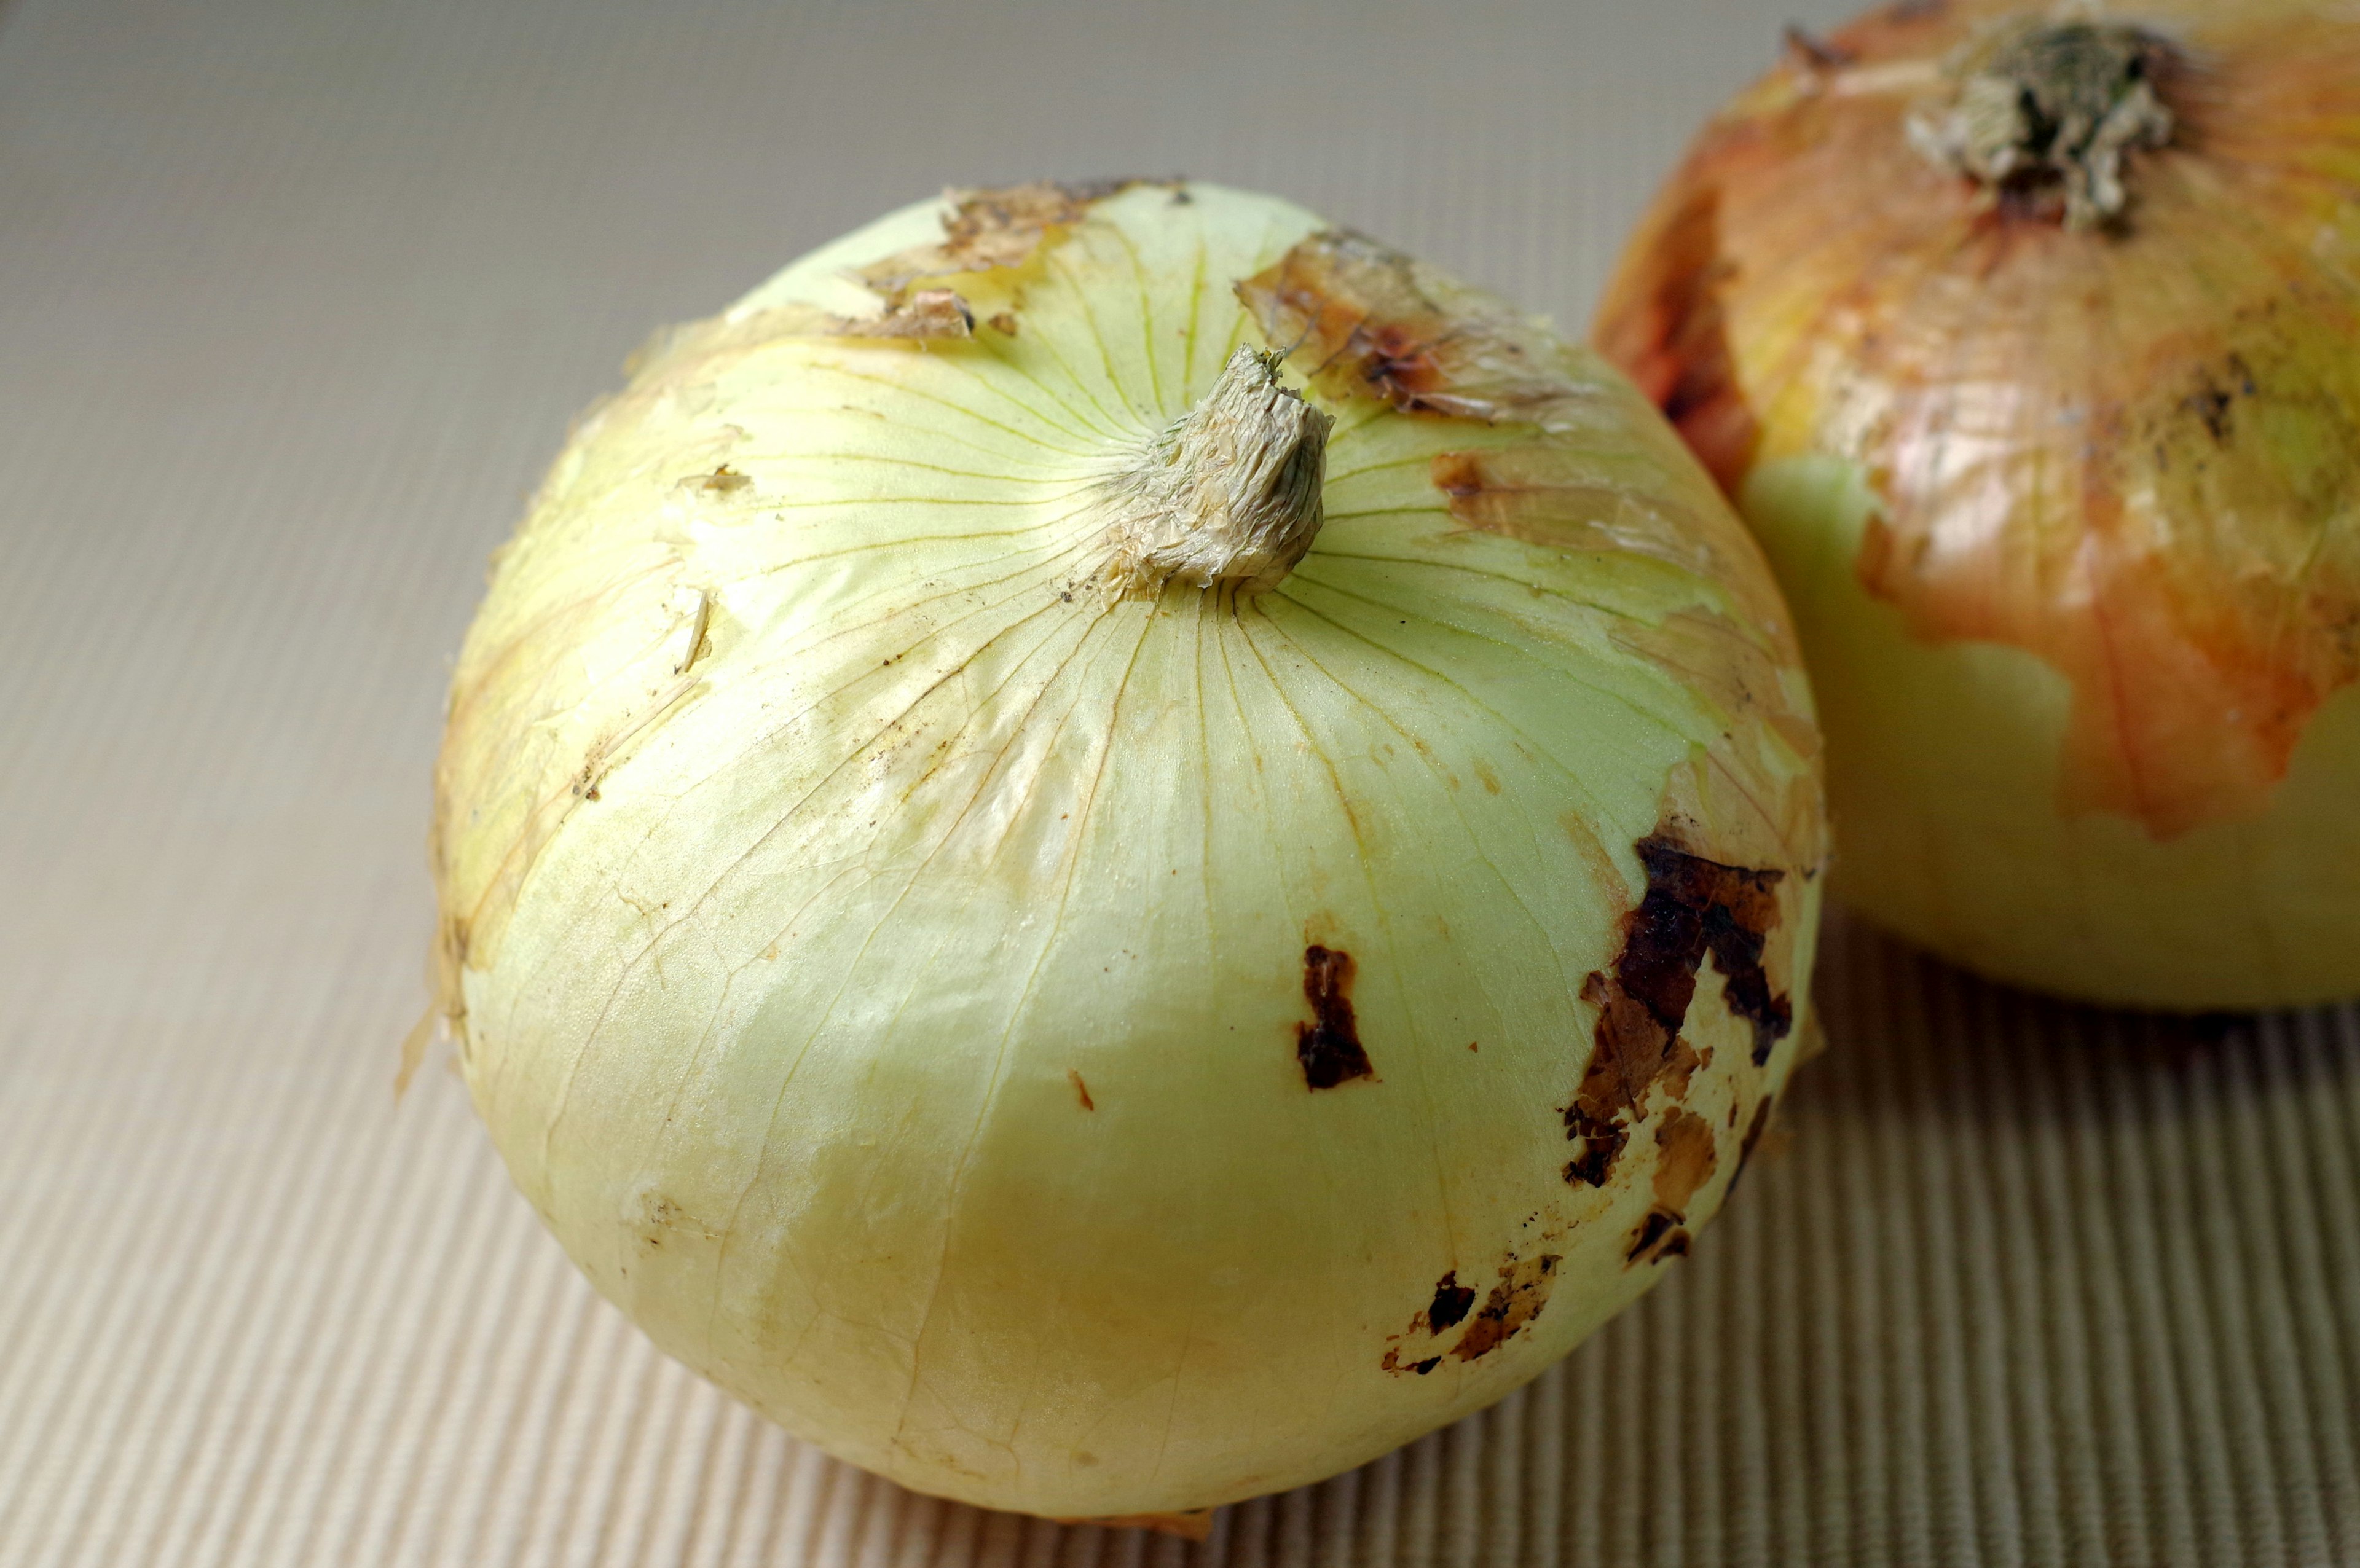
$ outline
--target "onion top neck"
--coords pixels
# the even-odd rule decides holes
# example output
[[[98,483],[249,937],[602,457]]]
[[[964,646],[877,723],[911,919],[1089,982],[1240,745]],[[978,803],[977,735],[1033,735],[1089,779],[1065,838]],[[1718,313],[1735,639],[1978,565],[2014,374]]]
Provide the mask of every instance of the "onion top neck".
[[[2122,167],[2127,151],[2167,146],[2176,127],[2174,113],[2156,91],[2153,77],[2171,47],[2152,31],[2129,24],[2087,20],[2022,22],[2000,28],[1972,44],[1945,71],[1956,86],[1948,103],[1912,118],[1908,127],[1912,141],[1933,160],[1978,180],[1995,200],[2003,191],[2062,187],[2064,226],[2076,231],[2095,228],[2119,217],[2129,201]]]
[[[1334,419],[1280,384],[1278,354],[1239,348],[1205,397],[1185,414],[1124,457],[1102,486],[1103,506],[1111,515],[1103,534],[1109,550],[1098,579],[1118,597],[1153,597],[1173,583],[1257,593],[1280,582],[1307,550],[1321,526],[1326,446]]]

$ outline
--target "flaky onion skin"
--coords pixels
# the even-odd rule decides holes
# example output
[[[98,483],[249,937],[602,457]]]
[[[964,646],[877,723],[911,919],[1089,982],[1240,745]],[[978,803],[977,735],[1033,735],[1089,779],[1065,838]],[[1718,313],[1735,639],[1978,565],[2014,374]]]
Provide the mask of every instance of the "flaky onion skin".
[[[1803,1038],[1823,842],[1816,734],[1798,655],[1759,551],[1678,439],[1620,376],[1486,297],[1284,202],[1196,183],[971,191],[896,214],[796,264],[720,318],[670,335],[580,427],[497,567],[457,668],[436,797],[441,991],[471,1093],[515,1180],[591,1280],[666,1350],[803,1439],[918,1490],[1054,1517],[1190,1521],[1214,1505],[1325,1477],[1500,1398],[1659,1279],[1723,1199]]]
[[[1761,538],[1797,614],[1828,734],[1837,895],[1947,957],[2008,981],[2105,1003],[2194,1010],[2303,1004],[2360,994],[2360,14],[2344,5],[2174,1],[2097,11],[1923,0],[1874,13],[1823,41],[1797,39],[1786,62],[1710,124],[1643,223],[1609,289],[1595,339],[1672,417]],[[1974,105],[2006,111],[2027,42],[2112,47],[2122,62],[2114,142],[2091,159],[1980,180],[1969,166]]]

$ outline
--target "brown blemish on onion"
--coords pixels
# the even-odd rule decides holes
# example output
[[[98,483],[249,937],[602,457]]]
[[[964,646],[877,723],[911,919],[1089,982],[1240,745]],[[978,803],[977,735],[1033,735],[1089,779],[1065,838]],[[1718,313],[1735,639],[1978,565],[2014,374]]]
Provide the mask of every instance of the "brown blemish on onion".
[[[1775,891],[1783,872],[1727,866],[1690,854],[1660,830],[1635,846],[1649,882],[1644,898],[1626,919],[1624,940],[1612,970],[1590,973],[1581,996],[1600,1009],[1591,1057],[1573,1103],[1563,1110],[1568,1137],[1585,1145],[1563,1172],[1568,1183],[1603,1186],[1657,1082],[1676,1075],[1682,1088],[1697,1060],[1679,1034],[1694,995],[1698,968],[1709,955],[1724,978],[1723,996],[1730,1010],[1754,1026],[1753,1062],[1760,1067],[1792,1027],[1791,1002],[1771,989],[1763,963],[1767,938],[1779,918]]]
[[[789,307],[772,314],[772,329],[789,333],[931,343],[972,339],[976,325],[975,312],[958,291],[944,286],[915,287],[923,281],[1022,267],[1044,245],[1087,215],[1090,206],[1141,181],[1123,180],[1081,184],[1040,182],[1004,188],[956,191],[946,194],[953,206],[943,221],[942,241],[901,251],[859,271],[858,278],[882,299],[883,310],[874,317],[845,316],[807,307]],[[1015,335],[1018,318],[1005,309],[995,313],[988,323],[1003,335]]]
[[[1430,482],[1447,497],[1451,517],[1467,527],[1546,548],[1582,552],[1624,551],[1651,557],[1703,576],[1715,570],[1700,521],[1688,512],[1641,498],[1601,475],[1588,453],[1551,444],[1536,444],[1441,452],[1429,461]]]
[[[1656,1128],[1657,1159],[1653,1178],[1654,1205],[1626,1248],[1626,1267],[1645,1259],[1655,1262],[1687,1252],[1689,1237],[1681,1226],[1696,1192],[1710,1180],[1717,1165],[1717,1138],[1708,1119],[1676,1105]]]
[[[1753,545],[1718,506],[1684,504],[1687,485],[1633,486],[1629,469],[1603,457],[1595,438],[1601,408],[1626,394],[1600,376],[1590,360],[1496,297],[1459,283],[1360,234],[1333,229],[1310,235],[1236,290],[1267,340],[1330,398],[1370,397],[1403,414],[1527,429],[1520,441],[1439,454],[1430,471],[1454,517],[1470,528],[1571,552],[1625,551],[1651,556],[1721,584],[1738,599],[1749,624],[1768,626],[1783,621],[1784,609],[1758,581]]]
[[[1559,1259],[1557,1255],[1544,1254],[1525,1260],[1511,1258],[1501,1267],[1499,1281],[1492,1287],[1470,1326],[1448,1354],[1462,1362],[1478,1359],[1512,1337],[1543,1311]]]
[[[973,336],[975,315],[959,295],[948,289],[933,289],[914,291],[877,318],[831,318],[831,335],[922,340],[964,340]]]
[[[1447,1352],[1406,1361],[1399,1345],[1387,1349],[1380,1363],[1381,1369],[1397,1376],[1430,1374],[1446,1356],[1464,1362],[1478,1359],[1502,1345],[1540,1314],[1548,1296],[1560,1258],[1553,1253],[1521,1258],[1511,1251],[1499,1267],[1497,1279],[1476,1308],[1477,1290],[1459,1283],[1455,1269],[1445,1273],[1437,1282],[1432,1301],[1412,1318],[1408,1332],[1411,1335],[1440,1335],[1464,1323],[1468,1324]]]
[[[1709,1120],[1682,1107],[1674,1107],[1656,1128],[1657,1160],[1652,1182],[1656,1204],[1677,1218],[1684,1217],[1695,1194],[1710,1178],[1717,1165],[1717,1140]]]
[[[1424,1314],[1425,1321],[1431,1332],[1438,1333],[1462,1322],[1473,1303],[1476,1293],[1473,1288],[1459,1285],[1454,1269],[1445,1274],[1437,1283],[1433,1300]]]
[[[1079,1071],[1069,1068],[1066,1076],[1076,1094],[1081,1108],[1087,1112],[1095,1112],[1095,1103]]]
[[[1593,1118],[1576,1105],[1567,1107],[1564,1113],[1567,1137],[1583,1142],[1582,1152],[1566,1165],[1563,1174],[1568,1183],[1602,1187],[1611,1174],[1614,1163],[1629,1138],[1619,1118]]]
[[[650,1252],[662,1249],[668,1238],[693,1242],[715,1242],[720,1236],[675,1201],[660,1192],[649,1192],[640,1196],[639,1224],[632,1227],[642,1251]]]
[[[1297,1025],[1296,1055],[1307,1086],[1314,1091],[1332,1088],[1354,1079],[1374,1076],[1372,1066],[1358,1035],[1356,1017],[1349,995],[1358,966],[1349,953],[1315,943],[1305,949],[1303,991],[1315,1015],[1310,1022]]]
[[[1637,1262],[1664,1237],[1677,1223],[1673,1217],[1658,1210],[1647,1214],[1635,1233],[1626,1251],[1626,1264]]]
[[[2235,411],[2241,399],[2253,399],[2260,391],[2251,368],[2241,354],[2232,353],[2222,365],[2199,365],[2194,373],[2195,388],[2180,399],[2180,408],[2196,419],[2216,446],[2228,447],[2235,432]],[[2156,449],[2158,467],[2169,468],[2174,442],[2159,441]]]
[[[1768,936],[1780,917],[1775,890],[1785,873],[1723,865],[1686,852],[1660,833],[1635,846],[1649,880],[1648,892],[1633,920],[1633,931],[1644,925],[1648,934],[1644,961],[1632,965],[1630,940],[1616,970],[1616,980],[1637,984],[1653,1014],[1676,1030],[1692,996],[1699,956],[1708,953],[1723,978],[1726,1006],[1753,1025],[1753,1064],[1761,1068],[1793,1025],[1788,998],[1772,992],[1763,962]]]

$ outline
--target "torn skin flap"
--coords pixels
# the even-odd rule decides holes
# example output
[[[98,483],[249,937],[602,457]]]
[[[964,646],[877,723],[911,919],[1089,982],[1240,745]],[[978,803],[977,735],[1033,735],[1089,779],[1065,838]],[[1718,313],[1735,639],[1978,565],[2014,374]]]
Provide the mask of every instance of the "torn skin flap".
[[[1332,393],[1365,392],[1401,412],[1422,412],[1491,423],[1519,421],[1547,428],[1564,422],[1563,411],[1586,395],[1566,374],[1556,344],[1502,300],[1448,279],[1364,234],[1330,229],[1303,240],[1271,267],[1238,284],[1236,291],[1269,342]]]
[[[946,191],[950,209],[942,221],[943,239],[894,253],[852,275],[881,302],[875,316],[840,314],[811,306],[787,306],[769,314],[770,332],[785,335],[848,337],[920,343],[963,341],[974,337],[978,317],[965,295],[947,285],[949,279],[1022,268],[1065,230],[1084,220],[1095,203],[1142,181],[1123,180],[1081,184],[1034,183],[1007,188]],[[1017,325],[1014,314],[1001,310],[989,323],[1004,336],[1014,334]]]
[[[1095,204],[1144,181],[1131,178],[1075,183],[1038,181],[1011,187],[955,190],[945,193],[952,210],[943,219],[944,238],[936,244],[907,249],[861,270],[861,281],[891,299],[919,280],[1021,267],[1057,231],[1083,221]]]

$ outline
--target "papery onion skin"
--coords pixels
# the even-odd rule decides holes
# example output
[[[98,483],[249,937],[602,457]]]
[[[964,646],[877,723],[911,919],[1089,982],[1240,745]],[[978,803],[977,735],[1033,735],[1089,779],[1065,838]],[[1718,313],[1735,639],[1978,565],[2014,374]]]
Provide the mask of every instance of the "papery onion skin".
[[[1600,311],[1596,342],[1669,411],[1761,537],[1797,615],[1828,731],[1837,895],[1945,956],[2005,980],[2106,1003],[2190,1009],[2289,1006],[2360,994],[2360,16],[2323,5],[2163,3],[2102,13],[2158,43],[2150,85],[2171,113],[2169,140],[2124,155],[2122,210],[2078,229],[2061,221],[2057,190],[2032,183],[1993,191],[1933,164],[1911,136],[1993,29],[2066,14],[2002,3],[1895,5],[1804,49],[1706,128],[1634,236]]]
[[[441,984],[470,1090],[515,1180],[592,1281],[668,1351],[801,1437],[921,1491],[1057,1517],[1166,1517],[1321,1478],[1500,1398],[1647,1287],[1719,1204],[1782,1085],[1807,1019],[1823,830],[1809,694],[1765,566],[1705,474],[1626,382],[1475,293],[1271,198],[1170,182],[983,192],[906,210],[803,259],[717,320],[671,335],[577,431],[498,565],[458,666],[436,792]],[[1143,534],[1108,528],[1139,487],[1117,477],[1269,340],[1309,382],[1295,440],[1325,441],[1324,522],[1303,559],[1268,550],[1254,582],[1122,578]]]

